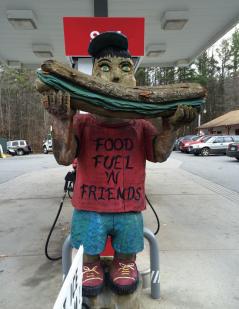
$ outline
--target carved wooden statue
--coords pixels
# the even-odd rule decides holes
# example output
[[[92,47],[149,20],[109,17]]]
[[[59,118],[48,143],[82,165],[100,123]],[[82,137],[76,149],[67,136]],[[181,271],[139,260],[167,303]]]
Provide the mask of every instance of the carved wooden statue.
[[[146,160],[154,162],[164,162],[170,154],[176,138],[177,129],[181,126],[191,122],[196,116],[195,108],[178,103],[192,99],[192,102],[204,96],[204,91],[200,86],[186,84],[157,87],[136,87],[136,81],[134,75],[134,65],[129,52],[127,38],[121,34],[113,32],[107,32],[101,34],[92,40],[89,47],[89,53],[93,56],[93,77],[75,71],[54,61],[47,61],[42,66],[41,81],[37,85],[38,90],[43,93],[42,101],[44,106],[52,116],[53,126],[53,146],[55,158],[59,164],[68,165],[77,157],[78,163],[76,181],[72,201],[74,208],[72,220],[71,237],[72,246],[77,249],[82,243],[84,248],[83,287],[83,295],[89,297],[99,295],[105,283],[105,279],[99,255],[104,249],[108,234],[112,237],[112,244],[115,254],[109,274],[109,283],[112,290],[119,295],[132,293],[136,290],[138,283],[138,272],[135,262],[137,253],[143,250],[143,224],[142,211],[146,208],[145,197],[145,168]],[[157,104],[168,104],[169,108],[158,110],[150,110]],[[77,114],[75,109],[80,109],[90,112],[89,114]],[[57,89],[68,89],[68,92],[49,90],[49,87]],[[59,79],[53,83],[49,82],[52,77]],[[59,86],[59,81],[69,85]],[[44,75],[48,80],[45,85]],[[143,109],[139,106],[142,102]],[[147,120],[142,118],[153,118]]]

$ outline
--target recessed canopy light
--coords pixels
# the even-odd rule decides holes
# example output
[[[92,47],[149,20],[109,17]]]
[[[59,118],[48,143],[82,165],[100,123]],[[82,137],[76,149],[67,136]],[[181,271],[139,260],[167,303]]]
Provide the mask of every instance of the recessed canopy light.
[[[33,53],[38,57],[43,58],[49,58],[53,57],[53,51],[51,46],[49,45],[37,45],[37,44],[32,46]]]
[[[189,65],[190,63],[189,59],[180,59],[176,61],[176,66],[180,67],[184,67]]]
[[[165,53],[166,51],[166,44],[155,44],[153,45],[149,45],[146,50],[146,56],[151,57],[157,57]]]
[[[161,22],[162,29],[167,30],[179,30],[183,29],[183,28],[188,21],[189,17],[188,16],[188,11],[166,11],[163,16]]]
[[[149,51],[147,54],[148,57],[157,57],[163,54],[165,51],[156,50],[154,51]]]
[[[13,26],[15,29],[22,30],[30,30],[37,29],[36,22],[36,18],[32,10],[8,10],[7,12],[7,16],[8,20]]]
[[[37,57],[44,58],[49,58],[53,57],[53,55],[51,51],[34,51],[34,53]]]

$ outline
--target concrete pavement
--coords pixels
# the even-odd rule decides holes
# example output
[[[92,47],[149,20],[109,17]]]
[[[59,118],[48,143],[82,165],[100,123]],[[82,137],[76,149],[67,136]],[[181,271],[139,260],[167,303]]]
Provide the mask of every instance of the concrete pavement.
[[[160,216],[161,228],[157,238],[160,246],[161,286],[161,300],[152,300],[149,296],[149,290],[145,290],[141,297],[141,308],[187,309],[208,308],[225,309],[239,308],[239,244],[238,240],[239,230],[239,194],[226,189],[180,169],[180,161],[170,159],[162,164],[147,164],[147,172],[146,193]],[[44,246],[47,235],[57,212],[63,191],[64,177],[69,168],[65,167],[57,167],[23,175],[0,185],[0,309],[29,309],[52,308],[62,283],[61,261],[53,262],[47,260],[44,255]],[[68,199],[64,207],[50,244],[50,255],[59,256],[64,237],[69,233],[69,224],[71,217],[72,208]],[[145,226],[153,230],[157,223],[152,212],[149,207],[144,213],[145,221]]]

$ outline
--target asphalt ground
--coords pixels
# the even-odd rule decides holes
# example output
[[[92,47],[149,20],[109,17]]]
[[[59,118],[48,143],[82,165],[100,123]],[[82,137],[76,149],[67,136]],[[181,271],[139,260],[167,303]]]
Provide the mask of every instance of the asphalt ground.
[[[147,164],[147,172],[146,191],[151,202],[160,216],[161,228],[157,238],[160,250],[161,281],[161,300],[151,300],[149,289],[143,290],[139,298],[141,308],[183,308],[220,308],[239,308],[239,250],[238,246],[239,220],[239,194],[235,192],[204,178],[181,169],[182,161],[172,158],[162,164]],[[61,261],[51,262],[44,255],[44,247],[47,235],[57,212],[63,191],[64,179],[65,174],[69,171],[69,167],[52,166],[27,172],[0,184],[0,309],[47,308],[52,308],[62,283]],[[67,199],[55,231],[51,241],[49,251],[52,256],[59,256],[63,241],[68,234],[72,211],[72,207],[69,199]],[[154,231],[157,221],[149,208],[144,213],[145,226]]]

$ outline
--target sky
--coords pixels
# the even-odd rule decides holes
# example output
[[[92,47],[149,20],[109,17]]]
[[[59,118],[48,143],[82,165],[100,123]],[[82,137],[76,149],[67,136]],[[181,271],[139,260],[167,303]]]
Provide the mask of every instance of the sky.
[[[218,48],[222,41],[231,37],[235,30],[238,29],[239,31],[239,23],[229,31],[216,42],[208,49],[209,54],[210,53],[214,51],[212,50],[216,50],[216,48]]]

